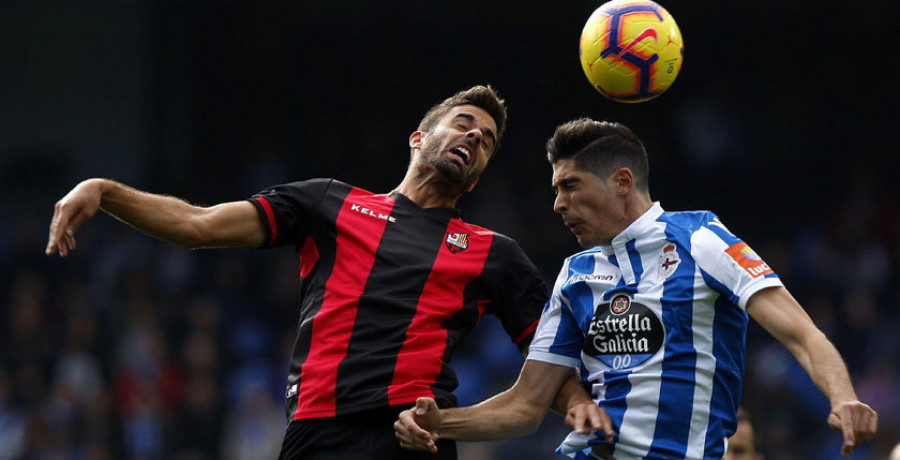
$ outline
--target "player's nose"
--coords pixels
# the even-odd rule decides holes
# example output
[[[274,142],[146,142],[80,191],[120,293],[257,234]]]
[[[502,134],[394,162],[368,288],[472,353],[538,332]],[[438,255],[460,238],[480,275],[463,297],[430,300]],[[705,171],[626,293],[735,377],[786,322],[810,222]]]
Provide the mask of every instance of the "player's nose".
[[[567,203],[564,197],[564,194],[558,193],[555,198],[553,208],[554,211],[561,214],[567,210]]]
[[[480,129],[474,128],[466,132],[465,136],[468,141],[476,143],[480,141],[483,135]]]

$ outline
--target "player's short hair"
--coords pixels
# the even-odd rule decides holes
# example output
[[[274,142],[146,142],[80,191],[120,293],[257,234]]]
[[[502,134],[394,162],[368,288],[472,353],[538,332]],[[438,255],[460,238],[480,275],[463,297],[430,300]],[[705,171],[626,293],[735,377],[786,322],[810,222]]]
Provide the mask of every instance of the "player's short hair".
[[[752,420],[748,411],[743,407],[739,407],[736,416],[737,416],[737,420],[738,422],[745,421],[750,422],[752,425]]]
[[[472,105],[483,109],[493,118],[497,128],[496,139],[492,154],[496,153],[499,147],[506,128],[507,112],[505,100],[500,98],[496,90],[489,85],[478,85],[459,92],[430,108],[423,117],[417,129],[423,132],[430,132],[441,118],[449,112],[452,108],[463,105]]]
[[[588,118],[580,118],[559,125],[546,145],[547,157],[551,165],[562,159],[572,159],[579,170],[593,173],[598,177],[604,179],[621,167],[628,167],[634,176],[636,188],[642,192],[649,194],[649,163],[647,153],[642,141],[626,126],[617,122],[599,121]]]
[[[748,410],[743,407],[739,407],[736,414],[737,420],[737,424],[740,424],[742,422],[747,423],[753,431],[751,442],[752,442],[755,450],[759,450],[757,446],[760,446],[759,437],[759,433],[756,429],[756,424],[753,418]]]

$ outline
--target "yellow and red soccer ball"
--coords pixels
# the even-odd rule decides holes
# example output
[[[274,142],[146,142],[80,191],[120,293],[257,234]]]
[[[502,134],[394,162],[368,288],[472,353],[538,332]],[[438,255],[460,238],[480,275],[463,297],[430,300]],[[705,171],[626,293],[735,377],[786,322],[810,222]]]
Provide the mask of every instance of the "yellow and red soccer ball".
[[[655,2],[648,0],[612,0],[598,7],[586,22],[580,38],[580,60],[587,79],[595,89],[608,98],[619,102],[630,103],[643,102],[657,97],[670,87],[679,73],[683,60],[683,41],[679,28],[671,14]]]

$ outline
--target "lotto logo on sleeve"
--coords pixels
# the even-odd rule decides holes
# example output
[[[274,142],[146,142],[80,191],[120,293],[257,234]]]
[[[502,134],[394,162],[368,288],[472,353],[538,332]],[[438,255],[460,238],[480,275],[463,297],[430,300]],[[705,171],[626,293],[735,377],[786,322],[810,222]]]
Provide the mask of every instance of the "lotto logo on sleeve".
[[[774,271],[762,260],[760,256],[756,253],[744,242],[739,242],[726,249],[727,254],[754,278],[774,273]]]

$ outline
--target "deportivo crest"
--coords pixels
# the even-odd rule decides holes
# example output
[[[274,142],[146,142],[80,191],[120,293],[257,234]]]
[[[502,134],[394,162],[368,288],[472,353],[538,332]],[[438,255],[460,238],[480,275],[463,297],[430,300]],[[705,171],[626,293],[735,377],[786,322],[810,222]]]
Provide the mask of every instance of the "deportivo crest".
[[[659,279],[661,280],[669,277],[676,271],[681,261],[680,257],[677,251],[677,246],[673,243],[667,242],[662,251],[659,257]]]
[[[468,246],[468,233],[448,233],[446,239],[446,246],[451,253],[457,253],[465,250]]]

